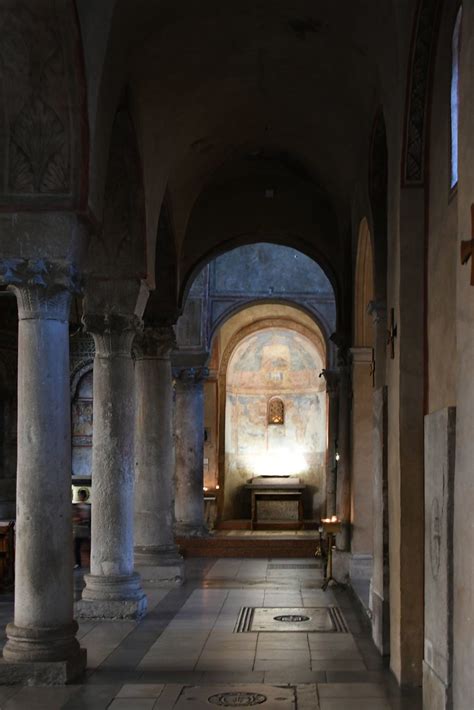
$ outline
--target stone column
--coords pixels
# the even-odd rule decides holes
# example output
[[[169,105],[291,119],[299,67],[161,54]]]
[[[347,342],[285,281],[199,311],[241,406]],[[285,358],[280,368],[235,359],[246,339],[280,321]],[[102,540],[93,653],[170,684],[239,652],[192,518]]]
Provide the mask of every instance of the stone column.
[[[91,527],[91,572],[85,577],[86,584],[81,600],[77,605],[78,615],[88,618],[140,618],[146,611],[147,604],[138,573],[134,572],[133,540],[134,448],[134,375],[131,346],[141,321],[136,315],[111,313],[101,314],[86,314],[83,319],[87,329],[94,336],[95,348],[93,394],[94,398]]]
[[[338,447],[339,459],[337,463],[337,514],[342,522],[342,531],[337,537],[337,548],[342,551],[348,551],[350,547],[350,525],[351,503],[350,458],[350,423],[351,401],[351,384],[350,367],[348,363],[349,353],[344,352],[343,354],[339,353],[339,410],[338,433]]]
[[[66,683],[84,671],[86,658],[76,639],[77,624],[73,619],[73,585],[70,408],[69,379],[69,339],[68,324],[71,291],[76,277],[72,266],[62,263],[17,259],[0,262],[0,283],[9,284],[17,296],[19,321],[18,336],[18,436],[15,605],[14,622],[7,625],[7,642],[3,651],[4,663],[0,670],[0,682],[23,682],[29,684]],[[19,669],[10,665],[14,663],[22,664]]]
[[[338,400],[339,396],[339,375],[337,371],[333,370],[323,370],[322,375],[325,379],[326,383],[326,390],[329,398],[328,417],[328,447],[326,467],[326,516],[330,517],[336,514],[336,492],[337,484],[336,477],[337,473],[336,448],[338,441],[338,412],[339,404]]]
[[[176,472],[176,499],[175,503],[176,525],[176,535],[181,536],[196,536],[209,534],[204,519],[203,478],[204,454],[204,415],[203,380],[208,374],[207,368],[201,367],[175,369],[176,404],[175,410]]]
[[[161,584],[181,584],[184,579],[184,562],[174,541],[174,504],[175,458],[173,422],[173,388],[170,355],[176,343],[173,327],[147,327],[141,336],[136,339],[134,347],[136,359],[135,370],[137,403],[136,416],[135,465],[135,562],[142,578]]]

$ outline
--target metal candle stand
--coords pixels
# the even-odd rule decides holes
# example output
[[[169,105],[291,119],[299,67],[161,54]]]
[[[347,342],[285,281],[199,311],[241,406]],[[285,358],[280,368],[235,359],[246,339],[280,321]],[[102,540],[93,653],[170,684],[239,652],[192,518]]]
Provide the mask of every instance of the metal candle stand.
[[[339,581],[334,578],[332,573],[333,567],[332,551],[333,545],[333,537],[341,531],[341,522],[337,520],[327,520],[323,519],[321,522],[322,528],[326,534],[327,542],[327,548],[326,567],[325,576],[322,587],[322,591],[326,591],[331,581],[336,586],[344,586]]]

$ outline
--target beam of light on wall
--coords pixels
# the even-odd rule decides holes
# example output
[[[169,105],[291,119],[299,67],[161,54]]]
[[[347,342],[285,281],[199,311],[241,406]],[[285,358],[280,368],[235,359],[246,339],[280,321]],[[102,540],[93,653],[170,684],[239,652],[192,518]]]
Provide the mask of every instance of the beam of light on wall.
[[[248,464],[248,469],[253,472],[256,476],[274,476],[295,475],[305,473],[309,468],[308,464],[304,455],[299,451],[283,449],[273,453],[268,453],[249,457]]]

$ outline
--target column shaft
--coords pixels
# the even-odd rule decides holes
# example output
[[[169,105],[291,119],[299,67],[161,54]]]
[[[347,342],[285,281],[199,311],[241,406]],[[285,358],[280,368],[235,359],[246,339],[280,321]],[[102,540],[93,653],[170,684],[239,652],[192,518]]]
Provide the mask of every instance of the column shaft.
[[[91,573],[86,578],[86,587],[76,609],[81,616],[96,618],[138,618],[146,612],[146,598],[141,587],[139,575],[134,572],[133,549],[134,441],[134,374],[130,348],[138,325],[135,317],[114,315],[104,316],[85,316],[86,327],[93,333],[96,349],[94,364],[94,386],[93,455],[91,525]]]
[[[136,416],[135,469],[135,560],[142,578],[165,584],[182,583],[184,576],[184,564],[174,540],[174,504],[175,460],[173,418],[173,396],[170,352],[174,342],[174,333],[172,327],[146,328],[144,335],[135,345],[136,359],[135,369],[137,402]]]
[[[204,368],[190,368],[179,371],[175,380],[176,384],[175,432],[176,440],[176,499],[175,503],[176,523],[176,534],[186,536],[207,535],[208,531],[204,521],[203,478],[204,450],[204,410],[203,387],[202,379],[205,375]]]
[[[55,682],[65,682],[80,674],[85,669],[85,656],[75,637],[77,626],[73,619],[73,585],[70,412],[69,377],[69,337],[68,324],[71,286],[65,287],[67,266],[50,263],[29,261],[26,266],[25,285],[19,285],[19,277],[14,280],[19,312],[18,345],[18,440],[15,596],[14,622],[7,626],[7,641],[3,653],[4,661],[31,664],[51,662],[46,675]],[[27,683],[42,682],[40,669],[13,676]],[[9,671],[2,667],[0,679]],[[18,259],[14,269],[21,268]]]

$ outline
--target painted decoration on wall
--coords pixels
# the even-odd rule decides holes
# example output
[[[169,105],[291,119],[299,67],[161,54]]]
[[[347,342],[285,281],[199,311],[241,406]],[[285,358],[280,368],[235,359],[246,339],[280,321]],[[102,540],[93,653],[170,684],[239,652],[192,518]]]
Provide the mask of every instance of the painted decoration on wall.
[[[229,361],[226,384],[225,459],[224,517],[246,517],[246,500],[244,486],[253,476],[299,476],[307,486],[306,507],[315,510],[324,502],[325,457],[327,444],[326,395],[323,381],[319,375],[324,366],[324,357],[315,343],[304,335],[289,328],[269,327],[251,334],[239,343]]]

